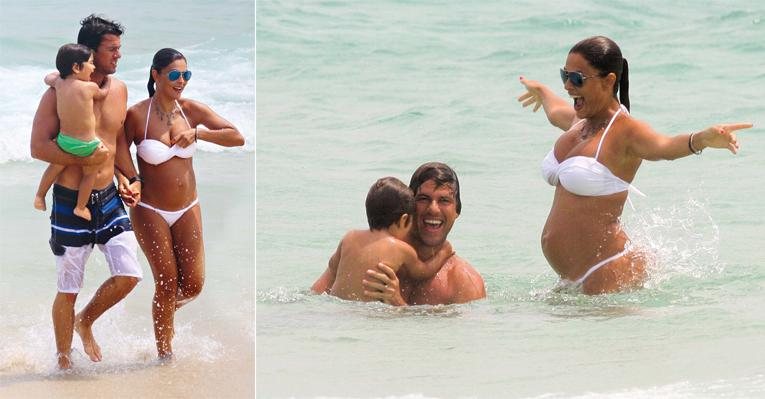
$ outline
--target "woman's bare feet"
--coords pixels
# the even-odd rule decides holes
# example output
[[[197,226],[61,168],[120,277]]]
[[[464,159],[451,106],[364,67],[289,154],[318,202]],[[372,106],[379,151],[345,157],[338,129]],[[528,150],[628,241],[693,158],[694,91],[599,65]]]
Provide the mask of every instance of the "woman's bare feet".
[[[57,355],[58,368],[61,370],[68,370],[72,368],[71,355],[71,349],[68,350],[70,351],[64,352],[58,352]]]
[[[175,356],[171,353],[166,353],[164,354],[160,354],[157,359],[159,364],[164,365],[172,364],[175,360]]]

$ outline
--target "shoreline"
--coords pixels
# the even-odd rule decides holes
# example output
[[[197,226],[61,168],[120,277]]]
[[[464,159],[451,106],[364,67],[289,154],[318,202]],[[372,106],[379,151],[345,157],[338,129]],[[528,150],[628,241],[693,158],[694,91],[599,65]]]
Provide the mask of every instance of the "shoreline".
[[[138,398],[148,397],[157,398],[200,397],[255,398],[255,356],[238,359],[230,358],[220,362],[213,362],[177,360],[169,364],[161,365],[155,360],[144,363],[128,364],[115,369],[106,367],[102,370],[91,371],[95,366],[85,369],[76,368],[70,373],[55,372],[47,375],[36,373],[0,374],[0,397],[37,398],[51,397],[60,398]]]

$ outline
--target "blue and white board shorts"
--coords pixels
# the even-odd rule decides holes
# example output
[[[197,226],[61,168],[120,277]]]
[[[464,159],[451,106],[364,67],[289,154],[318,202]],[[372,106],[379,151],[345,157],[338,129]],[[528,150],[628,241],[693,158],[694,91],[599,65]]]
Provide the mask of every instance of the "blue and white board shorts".
[[[73,210],[77,201],[77,191],[58,185],[53,186],[53,202],[51,210],[51,237],[49,243],[55,257],[58,275],[57,290],[63,293],[78,293],[82,287],[84,275],[84,267],[95,245],[104,253],[112,276],[127,276],[142,279],[143,273],[137,258],[137,241],[128,216],[113,183],[105,189],[92,191],[87,205],[93,220],[88,221],[73,214]]]

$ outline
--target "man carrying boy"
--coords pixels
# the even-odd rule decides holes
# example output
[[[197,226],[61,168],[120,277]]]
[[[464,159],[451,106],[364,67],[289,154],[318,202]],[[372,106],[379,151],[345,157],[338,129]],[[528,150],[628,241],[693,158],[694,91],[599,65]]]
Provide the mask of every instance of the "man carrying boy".
[[[127,203],[133,207],[139,199],[140,185],[123,132],[127,103],[127,91],[124,83],[111,77],[110,88],[106,98],[93,104],[96,121],[95,131],[104,146],[87,157],[78,157],[62,151],[53,139],[59,131],[55,90],[50,88],[43,94],[34,118],[30,143],[32,157],[46,162],[65,165],[65,169],[57,177],[53,192],[50,245],[56,260],[58,275],[58,292],[53,304],[52,315],[58,355],[58,364],[61,369],[71,368],[70,355],[73,331],[77,331],[82,340],[85,351],[92,361],[101,361],[101,353],[92,333],[91,324],[106,311],[125,297],[143,276],[136,256],[137,244],[130,222],[113,182],[115,167],[130,180],[130,198]],[[117,23],[91,14],[82,21],[77,43],[86,45],[94,51],[95,70],[89,79],[101,88],[109,76],[114,73],[120,56],[122,26]],[[85,264],[95,243],[105,255],[113,276],[101,285],[89,303],[75,317],[74,306],[77,295],[81,287]],[[72,214],[82,173],[82,165],[97,166],[94,190],[91,194],[89,205],[94,220],[89,222]]]
[[[367,269],[383,262],[395,272],[419,280],[432,277],[438,271],[445,260],[453,254],[448,243],[426,263],[420,262],[414,249],[407,243],[413,223],[415,205],[412,191],[401,181],[392,177],[385,177],[376,181],[369,190],[365,204],[369,230],[354,230],[346,233],[332,256],[324,273],[317,281],[312,290],[317,293],[326,292],[346,300],[369,301],[374,300],[365,296],[362,282],[365,277]]]

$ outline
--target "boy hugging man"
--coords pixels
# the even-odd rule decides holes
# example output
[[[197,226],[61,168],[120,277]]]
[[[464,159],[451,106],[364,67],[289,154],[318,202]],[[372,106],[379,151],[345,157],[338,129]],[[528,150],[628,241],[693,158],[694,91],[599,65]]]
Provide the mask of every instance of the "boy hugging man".
[[[434,276],[446,260],[453,255],[451,245],[447,242],[447,247],[426,262],[420,261],[414,248],[406,242],[409,238],[413,224],[415,208],[414,196],[410,188],[394,177],[385,177],[376,181],[369,190],[365,203],[369,230],[352,230],[345,234],[331,258],[324,273],[330,279],[328,294],[347,300],[366,301],[372,300],[365,295],[362,283],[367,269],[375,268],[378,263],[384,263],[400,273],[404,273],[414,279],[423,280]],[[314,285],[311,290],[318,293]]]

